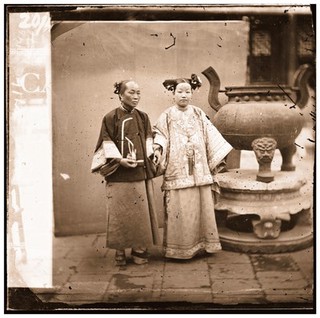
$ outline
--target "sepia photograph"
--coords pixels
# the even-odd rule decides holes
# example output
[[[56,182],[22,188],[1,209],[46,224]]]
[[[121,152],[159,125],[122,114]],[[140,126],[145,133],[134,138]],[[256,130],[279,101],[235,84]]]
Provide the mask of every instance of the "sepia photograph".
[[[38,5],[5,4],[5,183],[6,187],[5,250],[5,313],[245,313],[316,313],[315,251],[316,73],[316,4],[244,5],[239,4],[168,4]]]

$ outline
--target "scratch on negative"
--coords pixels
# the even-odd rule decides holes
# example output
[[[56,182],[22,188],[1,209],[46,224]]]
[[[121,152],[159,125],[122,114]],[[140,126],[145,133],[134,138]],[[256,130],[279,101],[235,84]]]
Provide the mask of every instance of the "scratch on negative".
[[[277,86],[281,89],[286,96],[295,104],[289,108],[294,108],[294,107],[296,104],[292,99],[286,91],[285,93],[285,90],[278,84]]]
[[[300,149],[304,149],[304,147],[296,143],[294,143],[296,146],[302,148]]]
[[[170,35],[173,39],[173,43],[169,46],[165,48],[166,50],[170,48],[175,45],[176,40],[176,36],[175,38],[171,32]]]
[[[70,178],[70,176],[69,175],[64,173],[60,173],[60,176],[65,180],[71,179]]]

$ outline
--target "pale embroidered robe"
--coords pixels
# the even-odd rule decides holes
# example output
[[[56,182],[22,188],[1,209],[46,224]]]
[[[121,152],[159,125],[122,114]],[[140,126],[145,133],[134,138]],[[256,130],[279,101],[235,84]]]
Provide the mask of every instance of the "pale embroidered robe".
[[[154,128],[154,143],[162,147],[162,154],[161,167],[164,171],[162,188],[165,192],[165,214],[164,247],[166,256],[174,258],[191,258],[202,249],[210,253],[221,249],[214,213],[214,203],[212,193],[212,186],[214,182],[214,172],[216,167],[232,149],[231,145],[226,141],[199,107],[189,105],[183,111],[177,106],[172,106],[161,114]]]

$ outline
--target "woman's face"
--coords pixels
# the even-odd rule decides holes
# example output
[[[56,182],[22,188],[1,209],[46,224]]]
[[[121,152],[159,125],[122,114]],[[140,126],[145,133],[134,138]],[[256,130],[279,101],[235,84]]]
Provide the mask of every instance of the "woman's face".
[[[192,90],[190,84],[186,83],[179,83],[176,87],[175,91],[174,92],[174,99],[177,105],[181,107],[185,107],[190,103],[192,96]]]
[[[138,85],[138,84],[133,81],[132,81],[125,83],[125,88],[124,92],[120,94],[120,98],[124,105],[131,108],[135,108],[137,105],[140,99],[140,89]]]

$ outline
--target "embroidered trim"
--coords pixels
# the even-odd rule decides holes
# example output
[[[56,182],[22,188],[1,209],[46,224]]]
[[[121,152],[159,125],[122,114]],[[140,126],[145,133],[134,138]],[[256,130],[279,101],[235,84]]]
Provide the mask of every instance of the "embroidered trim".
[[[184,178],[172,180],[164,180],[162,187],[162,190],[169,190],[187,188],[197,186],[209,185],[213,183],[213,178],[211,174],[207,175],[200,177],[199,176],[195,182],[195,178],[191,177]]]
[[[103,141],[102,146],[104,153],[105,158],[117,158],[121,159],[122,157],[118,149],[114,143],[113,141]]]
[[[216,243],[200,242],[191,248],[186,250],[177,248],[164,247],[165,255],[165,257],[172,258],[185,259],[189,259],[195,256],[199,251],[204,250],[208,253],[214,253],[221,250],[222,248],[220,243]]]

